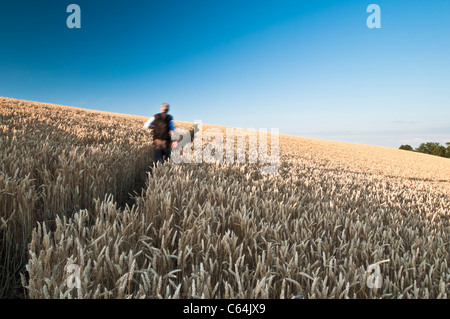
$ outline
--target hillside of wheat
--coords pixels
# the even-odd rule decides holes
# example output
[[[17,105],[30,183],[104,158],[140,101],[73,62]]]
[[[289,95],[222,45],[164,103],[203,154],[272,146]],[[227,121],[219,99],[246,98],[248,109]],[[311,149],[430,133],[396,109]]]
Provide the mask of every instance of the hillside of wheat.
[[[0,98],[0,297],[49,298],[400,298],[448,298],[450,293],[450,159],[389,148],[279,135],[279,166],[276,174],[261,174],[260,163],[167,163],[154,167],[151,133],[141,127],[148,118],[4,98]],[[374,267],[379,270],[377,288],[370,285]],[[177,127],[193,130],[193,123],[176,122]],[[76,288],[67,283],[75,273],[79,284]],[[225,127],[203,125],[203,130],[214,127],[225,132]]]

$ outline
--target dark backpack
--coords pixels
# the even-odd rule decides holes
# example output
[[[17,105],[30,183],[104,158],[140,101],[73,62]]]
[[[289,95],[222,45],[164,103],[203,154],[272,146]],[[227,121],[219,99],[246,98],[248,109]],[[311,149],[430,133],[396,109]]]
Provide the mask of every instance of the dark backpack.
[[[170,133],[170,129],[169,127],[171,119],[172,121],[172,116],[168,114],[163,113],[159,113],[154,116],[153,127],[153,138],[162,140],[171,141]]]

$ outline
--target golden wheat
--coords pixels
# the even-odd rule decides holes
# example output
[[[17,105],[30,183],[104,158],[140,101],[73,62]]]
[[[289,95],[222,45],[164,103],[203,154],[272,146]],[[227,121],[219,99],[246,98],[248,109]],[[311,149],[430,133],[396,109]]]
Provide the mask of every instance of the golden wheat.
[[[128,193],[139,184],[144,184],[143,176],[153,159],[151,141],[147,133],[139,129],[141,125],[140,121],[118,117],[96,112],[89,112],[73,108],[1,98],[0,127],[2,128],[0,136],[1,161],[0,168],[0,217],[2,221],[0,236],[0,288],[0,296],[13,296],[22,290],[17,280],[17,274],[26,262],[27,246],[37,221],[54,221],[56,215],[70,215],[80,209],[92,209],[96,198],[103,198],[106,193],[114,193],[122,203],[129,198]]]
[[[22,282],[28,298],[439,298],[448,298],[450,287],[449,253],[450,165],[448,159],[384,148],[309,139],[280,135],[280,165],[277,175],[262,175],[259,164],[163,164],[146,174],[146,185],[134,198],[134,205],[122,199],[133,189],[138,190],[134,175],[127,185],[119,186],[127,174],[140,173],[149,167],[148,162],[135,160],[146,158],[151,150],[149,135],[140,129],[145,119],[26,102],[26,111],[17,107],[14,124],[1,120],[7,134],[1,142],[16,150],[14,156],[2,155],[5,159],[2,188],[2,227],[7,229],[18,212],[22,218],[34,216],[28,223],[29,256]],[[33,136],[27,127],[18,125],[30,121],[25,112],[46,114],[39,124],[44,135]],[[368,266],[378,264],[383,281],[380,288],[368,288]],[[71,273],[66,270],[71,263],[80,266],[81,288],[69,288],[67,281]],[[19,155],[31,152],[29,146],[16,143],[29,139],[28,144],[47,145],[35,158]],[[25,102],[2,99],[2,114],[15,106]],[[64,132],[55,136],[49,132],[53,126],[63,128]],[[47,123],[47,109],[60,114]],[[177,122],[178,126],[193,129],[193,124]],[[84,194],[83,200],[73,201],[74,194]],[[97,192],[84,193],[95,183]],[[22,166],[14,166],[14,157]],[[52,173],[35,173],[48,170]]]

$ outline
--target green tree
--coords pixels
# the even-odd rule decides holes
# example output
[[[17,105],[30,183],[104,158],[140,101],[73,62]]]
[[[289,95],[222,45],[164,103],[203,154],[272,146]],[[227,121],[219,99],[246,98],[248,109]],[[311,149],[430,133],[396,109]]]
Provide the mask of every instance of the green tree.
[[[415,150],[418,152],[439,156],[445,157],[446,155],[446,148],[438,143],[432,142],[426,142],[428,143],[423,143]]]
[[[399,149],[411,151],[415,151],[414,150],[411,145],[405,144],[407,145],[401,145],[399,148]]]

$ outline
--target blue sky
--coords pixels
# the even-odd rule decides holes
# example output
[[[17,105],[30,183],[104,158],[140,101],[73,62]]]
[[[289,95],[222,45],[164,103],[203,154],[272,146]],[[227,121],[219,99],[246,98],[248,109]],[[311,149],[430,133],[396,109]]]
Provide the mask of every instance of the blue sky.
[[[324,139],[392,147],[397,148],[402,144],[410,144],[414,147],[425,141],[450,142],[450,2],[441,0],[339,1],[193,0],[165,1],[48,0],[4,1],[0,3],[0,96],[74,106],[137,115],[150,116],[158,112],[161,102],[169,102],[174,119],[191,122],[201,120],[205,123],[247,128],[279,128],[281,133]],[[68,29],[66,7],[74,2],[81,7],[81,29]],[[368,29],[366,7],[373,2],[381,7],[381,29]]]

